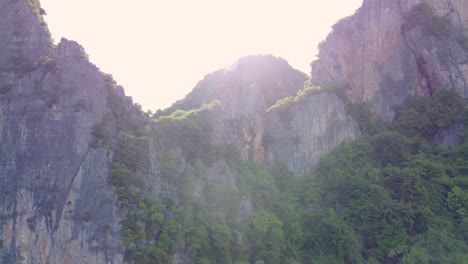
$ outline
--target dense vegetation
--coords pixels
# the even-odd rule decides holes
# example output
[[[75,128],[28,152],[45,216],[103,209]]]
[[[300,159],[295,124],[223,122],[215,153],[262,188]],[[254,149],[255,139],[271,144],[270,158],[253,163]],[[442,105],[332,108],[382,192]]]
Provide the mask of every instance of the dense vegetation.
[[[366,135],[355,142],[337,149],[323,159],[316,173],[305,177],[299,197],[303,208],[311,208],[304,212],[304,229],[306,233],[303,248],[306,262],[331,263],[467,263],[468,255],[468,224],[466,212],[468,205],[468,173],[466,161],[468,157],[468,134],[466,129],[458,146],[452,149],[441,148],[431,143],[437,131],[467,121],[466,102],[452,92],[438,92],[432,101],[419,98],[409,98],[405,104],[396,109],[396,121],[390,126]]]
[[[285,260],[291,254],[286,251],[286,247],[283,221],[273,212],[273,208],[279,200],[275,198],[279,193],[275,185],[274,177],[268,169],[253,162],[242,160],[236,148],[230,145],[213,145],[211,141],[212,121],[220,103],[215,101],[192,111],[177,111],[172,115],[158,118],[153,127],[153,136],[155,144],[161,149],[159,170],[162,192],[178,201],[177,216],[173,218],[176,223],[177,229],[174,239],[179,247],[190,254],[193,263],[249,263],[261,257],[268,263]],[[225,169],[235,173],[237,185],[220,187],[206,179],[207,168],[216,163],[226,165]],[[192,188],[201,183],[203,191],[201,195],[194,195]],[[252,209],[242,209],[242,201],[249,199]],[[185,162],[186,169],[181,169],[181,162]]]
[[[96,148],[112,148],[113,154],[110,181],[116,189],[122,211],[122,240],[126,250],[125,259],[137,263],[170,263],[175,255],[190,257],[193,263],[406,263],[467,263],[468,254],[468,128],[467,102],[454,93],[441,90],[430,99],[409,97],[403,105],[395,107],[396,116],[393,124],[382,124],[373,118],[370,105],[345,102],[347,109],[359,123],[364,134],[359,140],[342,146],[323,158],[315,172],[294,178],[282,164],[276,164],[271,168],[243,159],[235,146],[213,144],[212,133],[219,102],[215,101],[198,109],[186,111],[179,110],[168,116],[158,118],[149,123],[137,109],[128,110],[122,100],[110,92],[108,101],[111,112],[107,122],[113,122],[118,131],[109,131],[110,124],[102,123],[94,128],[92,146]],[[433,144],[440,131],[449,131],[464,124],[465,128],[456,146],[443,147]],[[210,176],[209,168],[223,167],[213,175],[218,178],[234,177],[234,184],[220,184]],[[281,108],[291,103],[296,103],[313,90],[309,89],[288,100]],[[156,159],[149,157],[151,151],[157,155]]]
[[[432,100],[410,96],[402,106],[395,107],[396,117],[392,125],[382,124],[373,119],[367,104],[348,104],[348,110],[353,112],[365,134],[362,138],[350,144],[342,146],[323,158],[316,172],[299,179],[289,178],[282,181],[288,183],[289,188],[279,187],[280,192],[288,193],[289,199],[299,203],[290,203],[301,220],[294,223],[298,229],[292,244],[298,249],[295,260],[301,263],[467,263],[468,257],[468,166],[468,129],[462,134],[456,147],[444,148],[435,145],[433,141],[438,132],[468,123],[467,102],[453,92],[440,91]],[[291,224],[285,221],[281,224]]]

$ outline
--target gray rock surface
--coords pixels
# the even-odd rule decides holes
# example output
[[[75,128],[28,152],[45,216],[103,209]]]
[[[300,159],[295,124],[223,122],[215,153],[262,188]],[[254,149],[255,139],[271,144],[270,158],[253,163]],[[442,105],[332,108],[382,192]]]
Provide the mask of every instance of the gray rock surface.
[[[5,71],[10,71],[18,69],[28,71],[35,67],[39,61],[41,56],[47,55],[52,51],[50,35],[41,14],[40,3],[36,0],[21,0],[17,1],[3,0],[0,3],[0,15],[1,19],[0,28],[0,70]]]
[[[301,174],[312,170],[322,157],[341,144],[349,141],[355,139],[360,136],[360,131],[357,125],[346,112],[343,103],[334,95],[323,92],[321,93],[309,95],[300,102],[276,109],[268,113],[265,132],[264,141],[266,148],[266,157],[269,164],[284,163],[287,167],[289,171],[295,174]]]
[[[107,87],[101,72],[87,60],[83,48],[74,42],[63,39],[56,48],[52,46],[45,25],[42,21],[36,1],[18,1],[0,0],[0,85],[2,89],[0,96],[0,230],[0,263],[121,263],[123,251],[120,240],[120,229],[113,189],[107,183],[109,153],[90,149],[91,128],[101,121],[106,113]],[[22,55],[14,57],[18,50]]]
[[[459,42],[459,38],[466,36],[468,16],[468,5],[466,1],[460,0],[437,0],[432,1],[410,0],[365,0],[362,6],[353,16],[343,19],[334,26],[332,31],[325,41],[321,44],[318,59],[312,63],[312,79],[317,85],[342,87],[354,101],[372,101],[376,113],[386,120],[391,120],[393,116],[392,105],[399,104],[409,95],[430,96],[439,89],[453,89],[463,96],[468,96],[468,67],[467,63],[468,55],[467,51]],[[451,21],[451,32],[446,36],[438,37],[428,34],[419,26],[404,30],[405,24],[405,19],[415,5],[423,2],[430,6],[436,15]]]
[[[285,97],[294,95],[302,88],[307,76],[303,73],[294,69],[283,59],[268,55],[258,55],[256,56],[248,56],[240,59],[231,66],[208,75],[182,100],[177,102],[170,108],[164,111],[165,115],[178,109],[186,110],[200,107],[203,103],[207,104],[214,100],[219,100],[220,106],[216,111],[213,121],[214,126],[213,143],[218,144],[231,144],[239,147],[243,158],[247,159],[264,160],[262,141],[265,114],[267,109],[276,103],[276,101]]]
[[[360,134],[359,129],[350,116],[346,115],[343,103],[336,96],[326,93],[319,94],[308,97],[302,104],[287,106],[288,116],[281,115],[280,110],[267,113],[267,109],[275,104],[278,100],[288,96],[293,96],[301,89],[306,78],[303,74],[294,70],[283,60],[268,55],[247,57],[240,59],[235,65],[206,76],[185,99],[178,102],[163,114],[168,114],[176,109],[186,109],[216,100],[220,101],[219,107],[213,110],[211,122],[213,127],[212,136],[212,144],[230,144],[239,147],[243,158],[258,161],[271,166],[278,162],[285,162],[292,173],[300,174],[313,168],[321,157],[342,143],[357,138]],[[267,142],[268,138],[273,139],[275,143]]]

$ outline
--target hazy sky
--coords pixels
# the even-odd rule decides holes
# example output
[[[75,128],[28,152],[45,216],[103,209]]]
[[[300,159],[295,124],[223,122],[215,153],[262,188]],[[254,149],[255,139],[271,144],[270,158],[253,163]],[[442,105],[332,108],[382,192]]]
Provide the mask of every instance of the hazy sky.
[[[45,18],[56,42],[63,37],[79,42],[90,56],[91,61],[105,72],[112,74],[118,83],[124,86],[127,94],[132,96],[135,102],[142,104],[144,109],[154,110],[167,107],[177,100],[183,98],[206,74],[230,65],[242,56],[260,54],[271,54],[285,58],[294,67],[307,73],[311,72],[309,63],[315,58],[317,45],[325,38],[333,24],[338,20],[353,13],[362,4],[362,0],[181,0],[139,0],[135,1],[113,0],[41,0],[42,6],[47,12]]]

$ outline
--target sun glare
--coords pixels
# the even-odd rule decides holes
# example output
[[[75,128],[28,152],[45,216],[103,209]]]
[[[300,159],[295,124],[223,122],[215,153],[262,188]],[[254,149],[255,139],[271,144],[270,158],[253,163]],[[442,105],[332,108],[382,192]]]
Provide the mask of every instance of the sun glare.
[[[167,107],[188,93],[203,76],[213,71],[230,65],[240,57],[255,54],[271,54],[285,58],[293,67],[308,73],[310,62],[315,58],[317,45],[325,38],[334,22],[345,16],[350,15],[361,5],[362,0],[345,0],[314,1],[306,0],[278,1],[251,0],[227,1],[211,0],[189,1],[164,1],[144,0],[136,2],[103,0],[97,1],[88,0],[74,1],[42,0],[42,5],[47,13],[46,20],[54,38],[58,41],[63,37],[77,41],[84,46],[92,61],[105,72],[112,74],[118,82],[124,86],[128,95],[133,96],[135,102],[142,104],[144,109],[154,110]]]

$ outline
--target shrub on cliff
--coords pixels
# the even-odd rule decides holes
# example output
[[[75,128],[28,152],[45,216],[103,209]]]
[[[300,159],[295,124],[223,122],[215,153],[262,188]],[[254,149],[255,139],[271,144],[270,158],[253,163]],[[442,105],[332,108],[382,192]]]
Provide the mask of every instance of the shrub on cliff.
[[[449,17],[443,16],[438,16],[433,8],[426,3],[420,3],[413,6],[410,11],[405,17],[405,21],[402,27],[403,32],[408,31],[418,26],[422,27],[424,34],[431,35],[440,38],[450,36],[452,29],[452,24]]]

